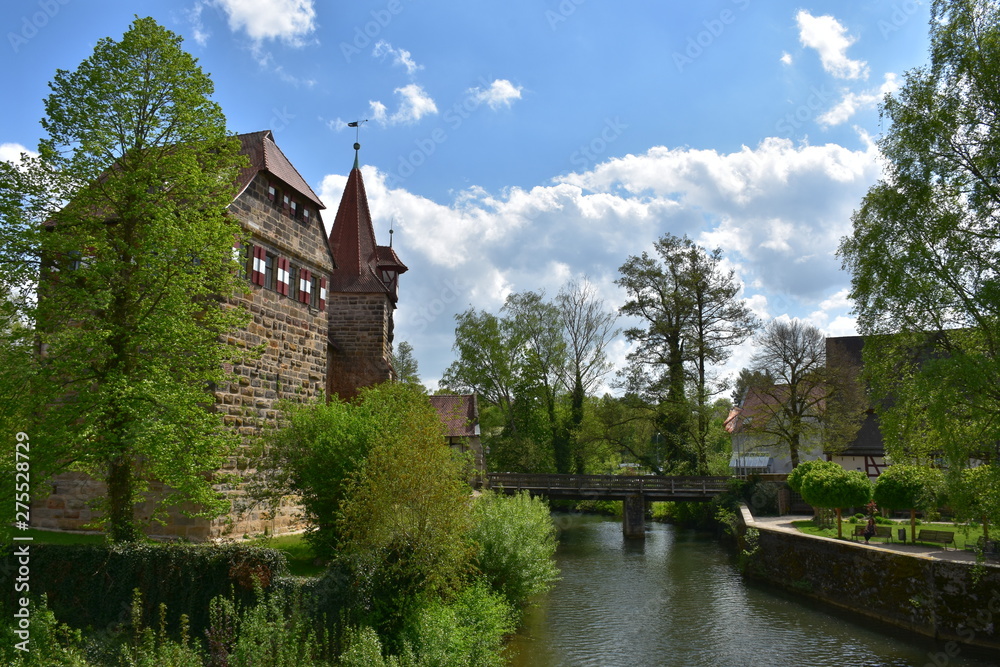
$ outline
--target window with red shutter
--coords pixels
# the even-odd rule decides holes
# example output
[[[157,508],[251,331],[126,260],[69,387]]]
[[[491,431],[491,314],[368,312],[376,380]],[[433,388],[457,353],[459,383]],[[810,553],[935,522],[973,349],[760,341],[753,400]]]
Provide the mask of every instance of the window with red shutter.
[[[251,270],[251,282],[256,285],[265,286],[265,273],[266,249],[261,246],[253,246]]]
[[[311,272],[307,269],[300,269],[300,278],[299,285],[300,289],[299,300],[303,303],[308,304],[311,302],[312,286],[312,279]]]
[[[319,304],[318,306],[320,311],[324,311],[325,309],[327,294],[327,277],[321,277],[319,284]]]
[[[289,259],[279,256],[277,264],[277,289],[278,293],[287,296],[289,292]]]

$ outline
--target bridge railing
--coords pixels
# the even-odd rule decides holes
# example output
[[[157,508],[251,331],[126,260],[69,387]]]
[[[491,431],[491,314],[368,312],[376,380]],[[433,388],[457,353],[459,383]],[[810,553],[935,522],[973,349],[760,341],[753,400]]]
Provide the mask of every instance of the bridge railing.
[[[491,488],[500,487],[543,491],[574,490],[582,492],[592,491],[596,493],[625,492],[642,494],[649,493],[677,495],[716,495],[726,490],[729,477],[723,476],[705,476],[699,477],[677,476],[602,475],[532,474],[514,473],[487,473],[488,484]]]

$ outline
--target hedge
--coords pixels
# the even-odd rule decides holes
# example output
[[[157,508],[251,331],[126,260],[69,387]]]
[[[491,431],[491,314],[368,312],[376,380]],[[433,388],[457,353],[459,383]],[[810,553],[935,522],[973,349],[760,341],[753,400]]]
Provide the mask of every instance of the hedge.
[[[180,614],[188,614],[192,634],[199,637],[209,625],[209,600],[218,595],[230,596],[238,603],[248,603],[254,600],[256,582],[266,590],[273,580],[288,574],[286,556],[278,550],[244,545],[207,545],[138,543],[117,545],[69,545],[29,544],[28,581],[31,597],[48,596],[48,605],[59,621],[76,628],[110,632],[130,623],[133,590],[138,588],[142,594],[144,626],[155,627],[158,623],[160,604],[166,604],[169,631],[177,632]],[[20,566],[18,552],[23,543],[3,548],[0,554],[0,604],[6,614],[25,593],[15,591]]]

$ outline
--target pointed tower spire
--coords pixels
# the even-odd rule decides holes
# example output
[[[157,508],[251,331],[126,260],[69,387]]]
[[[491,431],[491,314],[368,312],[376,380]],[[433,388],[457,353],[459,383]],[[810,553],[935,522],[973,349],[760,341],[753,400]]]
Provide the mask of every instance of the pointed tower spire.
[[[339,207],[331,229],[329,244],[337,266],[332,279],[331,292],[386,293],[395,304],[397,297],[397,276],[407,270],[390,246],[379,246],[376,240],[363,179],[359,165],[359,142],[354,143],[356,153],[353,167],[349,175]],[[357,128],[357,122],[348,124]]]

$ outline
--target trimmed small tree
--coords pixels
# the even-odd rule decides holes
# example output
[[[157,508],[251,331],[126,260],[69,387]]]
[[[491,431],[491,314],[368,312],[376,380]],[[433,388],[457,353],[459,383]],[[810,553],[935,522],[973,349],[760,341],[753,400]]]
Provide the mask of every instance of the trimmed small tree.
[[[944,484],[943,474],[940,470],[924,466],[897,464],[891,466],[880,475],[874,487],[874,499],[879,507],[895,510],[910,509],[911,541],[914,541],[916,532],[916,510],[930,510],[938,505],[938,500],[943,490]]]
[[[866,475],[860,471],[848,471],[835,464],[813,467],[801,477],[800,490],[804,500],[815,507],[830,508],[835,510],[837,520],[838,538],[842,538],[842,522],[841,509],[847,507],[857,507],[866,505],[872,498],[872,484]]]

